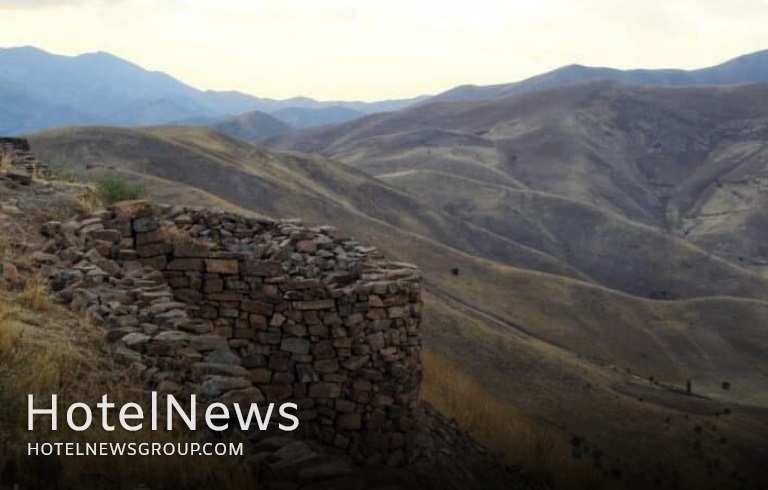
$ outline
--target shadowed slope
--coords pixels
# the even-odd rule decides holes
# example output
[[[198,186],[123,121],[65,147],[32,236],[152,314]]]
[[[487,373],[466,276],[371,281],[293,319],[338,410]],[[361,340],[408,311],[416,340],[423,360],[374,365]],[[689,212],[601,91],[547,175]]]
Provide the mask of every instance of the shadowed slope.
[[[763,388],[768,380],[768,341],[763,324],[768,308],[763,301],[726,297],[664,302],[644,299],[601,287],[557,258],[572,232],[555,218],[562,212],[585,214],[596,222],[603,220],[603,240],[614,240],[632,231],[647,249],[662,238],[658,229],[637,224],[604,209],[512,184],[503,187],[476,180],[453,190],[457,176],[431,175],[424,184],[436,186],[429,193],[417,183],[422,174],[413,171],[413,190],[391,173],[385,179],[416,194],[418,200],[352,168],[324,158],[264,150],[201,129],[155,128],[138,131],[95,129],[53,132],[36,136],[31,143],[46,160],[60,154],[79,166],[96,165],[89,172],[119,171],[160,184],[163,197],[171,202],[190,199],[189,195],[173,196],[173,190],[200,187],[205,194],[269,216],[299,216],[315,223],[331,223],[380,248],[389,257],[418,264],[425,276],[425,342],[458,364],[494,394],[557,429],[565,438],[586,437],[589,447],[602,452],[606,471],[616,470],[650,484],[659,472],[656,463],[661,454],[675,465],[681,487],[707,480],[707,461],[719,457],[723,476],[734,469],[748,475],[761,467],[760,454],[736,449],[758,447],[765,433],[763,406],[768,404]],[[698,253],[708,265],[690,273],[656,271],[657,277],[689,283],[698,293],[764,295],[762,282],[748,273],[729,283],[724,276],[707,276],[741,271],[706,256],[691,246],[666,238],[672,253]],[[717,437],[727,437],[731,444],[720,445],[712,432],[700,437],[707,459],[690,454],[696,424],[710,424],[726,406],[738,416],[717,421]],[[532,206],[507,229],[493,220],[510,199],[523,199]],[[529,237],[515,237],[522,242],[537,240],[551,252],[535,252],[502,236],[516,234],[526,219],[530,220]],[[445,205],[471,197],[481,206],[464,211]],[[637,270],[669,254],[632,257]],[[693,380],[695,394],[712,398],[695,398],[670,389],[684,387],[687,379]],[[582,262],[588,264],[589,233],[583,236]],[[733,390],[722,390],[723,381],[732,382]],[[647,382],[652,375],[661,385]]]
[[[628,219],[677,234],[715,254],[740,265],[758,268],[768,262],[762,232],[768,220],[768,85],[715,88],[653,88],[593,83],[493,101],[431,104],[392,114],[371,116],[350,124],[297,132],[268,141],[276,147],[317,151],[379,176],[416,170],[431,170],[512,187],[525,187],[610,210]]]

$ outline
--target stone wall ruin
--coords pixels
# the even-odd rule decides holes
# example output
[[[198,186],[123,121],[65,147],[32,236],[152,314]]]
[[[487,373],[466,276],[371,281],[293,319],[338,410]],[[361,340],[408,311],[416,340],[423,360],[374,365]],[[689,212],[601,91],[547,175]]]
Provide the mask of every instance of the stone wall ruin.
[[[229,403],[294,402],[299,406],[300,429],[305,435],[345,450],[359,462],[396,464],[407,458],[422,374],[420,358],[421,277],[413,265],[385,261],[376,250],[339,235],[333,227],[307,227],[298,222],[250,218],[201,208],[165,207],[154,209],[146,202],[128,202],[70,223],[47,223],[41,231],[50,239],[45,253],[38,253],[37,260],[46,265],[53,289],[74,308],[107,327],[107,338],[117,356],[138,367],[153,390],[176,395],[195,393],[207,400]]]
[[[0,161],[6,161],[10,168],[6,170],[14,170],[29,175],[37,174],[46,177],[50,176],[50,170],[38,160],[32,151],[28,140],[24,138],[20,138],[0,137]]]

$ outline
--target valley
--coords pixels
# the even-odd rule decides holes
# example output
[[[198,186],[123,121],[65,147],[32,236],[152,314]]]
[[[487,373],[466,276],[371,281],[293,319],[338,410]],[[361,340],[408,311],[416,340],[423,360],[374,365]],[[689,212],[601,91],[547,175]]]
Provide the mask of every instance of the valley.
[[[33,135],[30,141],[41,159],[67,169],[86,182],[114,173],[146,185],[153,200],[178,204],[207,205],[258,215],[300,218],[310,223],[330,223],[360,240],[377,245],[390,258],[419,264],[425,279],[424,342],[488,391],[558,435],[558,444],[570,446],[568,458],[589,462],[608,487],[644,488],[657,481],[663,487],[722,488],[740,481],[753,489],[767,457],[763,442],[767,438],[768,333],[762,323],[768,312],[768,281],[760,265],[762,232],[760,177],[765,149],[759,121],[768,120],[762,86],[720,89],[653,89],[598,83],[498,101],[431,104],[395,113],[369,116],[353,123],[285,133],[266,140],[271,149],[253,146],[203,128],[163,127],[131,129],[101,128],[61,129]]]

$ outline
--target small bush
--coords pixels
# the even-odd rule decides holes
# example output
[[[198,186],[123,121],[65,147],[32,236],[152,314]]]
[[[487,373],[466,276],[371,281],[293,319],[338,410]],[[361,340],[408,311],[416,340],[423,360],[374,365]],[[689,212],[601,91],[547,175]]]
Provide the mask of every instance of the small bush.
[[[146,189],[143,185],[130,183],[124,177],[117,175],[110,175],[97,181],[96,186],[97,192],[104,205],[110,205],[120,201],[141,199],[146,196]]]

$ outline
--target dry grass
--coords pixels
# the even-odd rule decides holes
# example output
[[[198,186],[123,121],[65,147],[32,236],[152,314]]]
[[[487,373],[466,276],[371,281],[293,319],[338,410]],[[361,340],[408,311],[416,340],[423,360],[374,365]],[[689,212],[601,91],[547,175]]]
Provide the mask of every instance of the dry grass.
[[[449,361],[432,350],[426,348],[422,355],[426,375],[422,388],[422,397],[431,403],[446,416],[454,418],[480,442],[494,452],[500,453],[507,463],[528,471],[558,488],[597,489],[607,485],[600,473],[592,469],[590,465],[573,459],[567,446],[547,430],[529,418],[523,415],[505,401],[484,390],[481,386]]]
[[[10,157],[10,156],[3,154],[0,158],[0,171],[4,171],[10,169],[12,166],[12,161]]]
[[[134,443],[198,442],[200,437],[188,432],[143,431],[133,432],[120,431],[108,432],[102,429],[96,409],[91,429],[81,432],[72,432],[60,420],[58,432],[51,432],[42,419],[34,432],[26,431],[27,394],[34,394],[37,400],[50,400],[50,394],[59,394],[59,413],[75,401],[95,404],[106,392],[118,406],[131,401],[147,406],[149,397],[135,371],[116,365],[103,352],[103,330],[47,299],[45,284],[35,279],[29,279],[23,292],[15,293],[0,289],[0,471],[15,466],[19,485],[32,484],[28,476],[34,473],[31,459],[26,456],[27,442]],[[85,487],[90,488],[132,488],[140,482],[157,488],[172,483],[174,488],[211,487],[234,488],[253,487],[253,477],[244,457],[153,457],[147,456],[125,457],[64,457],[61,485],[65,488]]]
[[[25,285],[21,291],[16,295],[16,299],[21,306],[27,309],[42,312],[51,311],[55,306],[50,297],[48,282],[39,275],[34,275],[26,281]]]
[[[95,187],[90,184],[82,185],[81,190],[76,195],[75,199],[77,203],[85,213],[91,213],[104,207],[101,199]]]
[[[166,240],[174,244],[191,244],[202,243],[195,239],[190,236],[187,232],[180,228],[175,226],[165,226],[163,229],[166,236]]]

